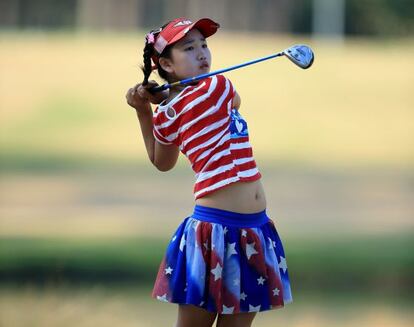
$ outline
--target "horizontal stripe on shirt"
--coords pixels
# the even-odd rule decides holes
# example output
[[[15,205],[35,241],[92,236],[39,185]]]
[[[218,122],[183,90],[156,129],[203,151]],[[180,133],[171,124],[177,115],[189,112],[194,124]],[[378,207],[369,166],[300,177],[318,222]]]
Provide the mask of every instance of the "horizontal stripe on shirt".
[[[238,181],[252,181],[261,177],[254,158],[247,131],[246,123],[239,113],[232,108],[232,104],[235,93],[232,83],[224,75],[216,75],[203,80],[203,82],[196,85],[188,86],[167,104],[159,106],[155,111],[153,117],[153,133],[156,140],[163,144],[176,144],[182,153],[187,156],[195,173],[194,195],[196,199]],[[172,107],[176,113],[174,117],[167,117],[166,111]],[[243,131],[238,130],[242,123]],[[233,127],[230,132],[231,123]]]

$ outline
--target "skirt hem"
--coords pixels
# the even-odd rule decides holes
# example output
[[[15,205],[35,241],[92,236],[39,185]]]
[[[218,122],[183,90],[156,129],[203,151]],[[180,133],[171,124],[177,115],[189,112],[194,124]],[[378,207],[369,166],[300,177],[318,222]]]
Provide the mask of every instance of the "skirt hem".
[[[280,305],[271,306],[267,308],[263,309],[248,311],[243,311],[241,310],[237,312],[221,312],[204,307],[194,303],[177,301],[169,301],[165,299],[161,298],[157,298],[153,296],[151,297],[156,300],[161,302],[174,304],[181,305],[193,305],[197,307],[205,310],[209,312],[220,314],[237,314],[241,313],[262,312],[274,310],[283,308],[288,304],[293,303],[293,299],[285,301],[284,304]]]

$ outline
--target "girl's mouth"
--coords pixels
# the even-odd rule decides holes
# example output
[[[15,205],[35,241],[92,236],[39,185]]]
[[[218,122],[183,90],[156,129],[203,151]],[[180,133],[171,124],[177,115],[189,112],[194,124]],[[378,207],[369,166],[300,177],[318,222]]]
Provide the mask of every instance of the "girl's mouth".
[[[209,65],[207,63],[203,63],[200,67],[202,69],[209,68]]]

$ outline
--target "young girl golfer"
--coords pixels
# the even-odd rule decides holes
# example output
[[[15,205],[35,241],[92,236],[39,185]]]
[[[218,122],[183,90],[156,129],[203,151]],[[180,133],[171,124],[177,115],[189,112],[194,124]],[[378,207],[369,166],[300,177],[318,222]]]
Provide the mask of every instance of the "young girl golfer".
[[[217,32],[219,25],[206,17],[195,22],[184,18],[178,18],[147,34],[144,52],[144,81],[129,90],[126,96],[128,104],[136,109],[148,155],[152,163],[161,171],[167,171],[173,168],[181,151],[188,159],[196,177],[194,188],[195,205],[193,214],[183,220],[172,237],[160,266],[152,294],[158,300],[179,304],[177,327],[211,326],[217,316],[217,326],[250,326],[257,312],[279,308],[292,301],[287,265],[283,247],[273,221],[267,216],[265,194],[260,180],[261,175],[256,165],[249,139],[247,124],[239,112],[240,98],[230,80],[222,75],[216,75],[185,86],[174,86],[170,90],[152,94],[147,90],[158,84],[147,81],[152,70],[157,70],[159,75],[170,83],[209,72],[211,67],[211,54],[205,39]],[[153,113],[150,103],[159,104]]]

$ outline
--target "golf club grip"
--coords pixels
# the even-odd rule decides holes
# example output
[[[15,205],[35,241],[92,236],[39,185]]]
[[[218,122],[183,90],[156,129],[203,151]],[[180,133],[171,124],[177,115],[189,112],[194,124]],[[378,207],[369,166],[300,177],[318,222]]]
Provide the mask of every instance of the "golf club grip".
[[[164,84],[159,86],[153,87],[150,89],[147,90],[152,94],[165,90],[171,87],[171,85],[167,83],[168,84]]]
[[[171,83],[166,83],[160,86],[154,87],[150,89],[149,90],[150,93],[153,93],[165,90],[177,85],[184,85],[190,82],[199,80],[206,77],[216,73],[214,71],[213,73],[205,74],[194,77],[189,78]]]

